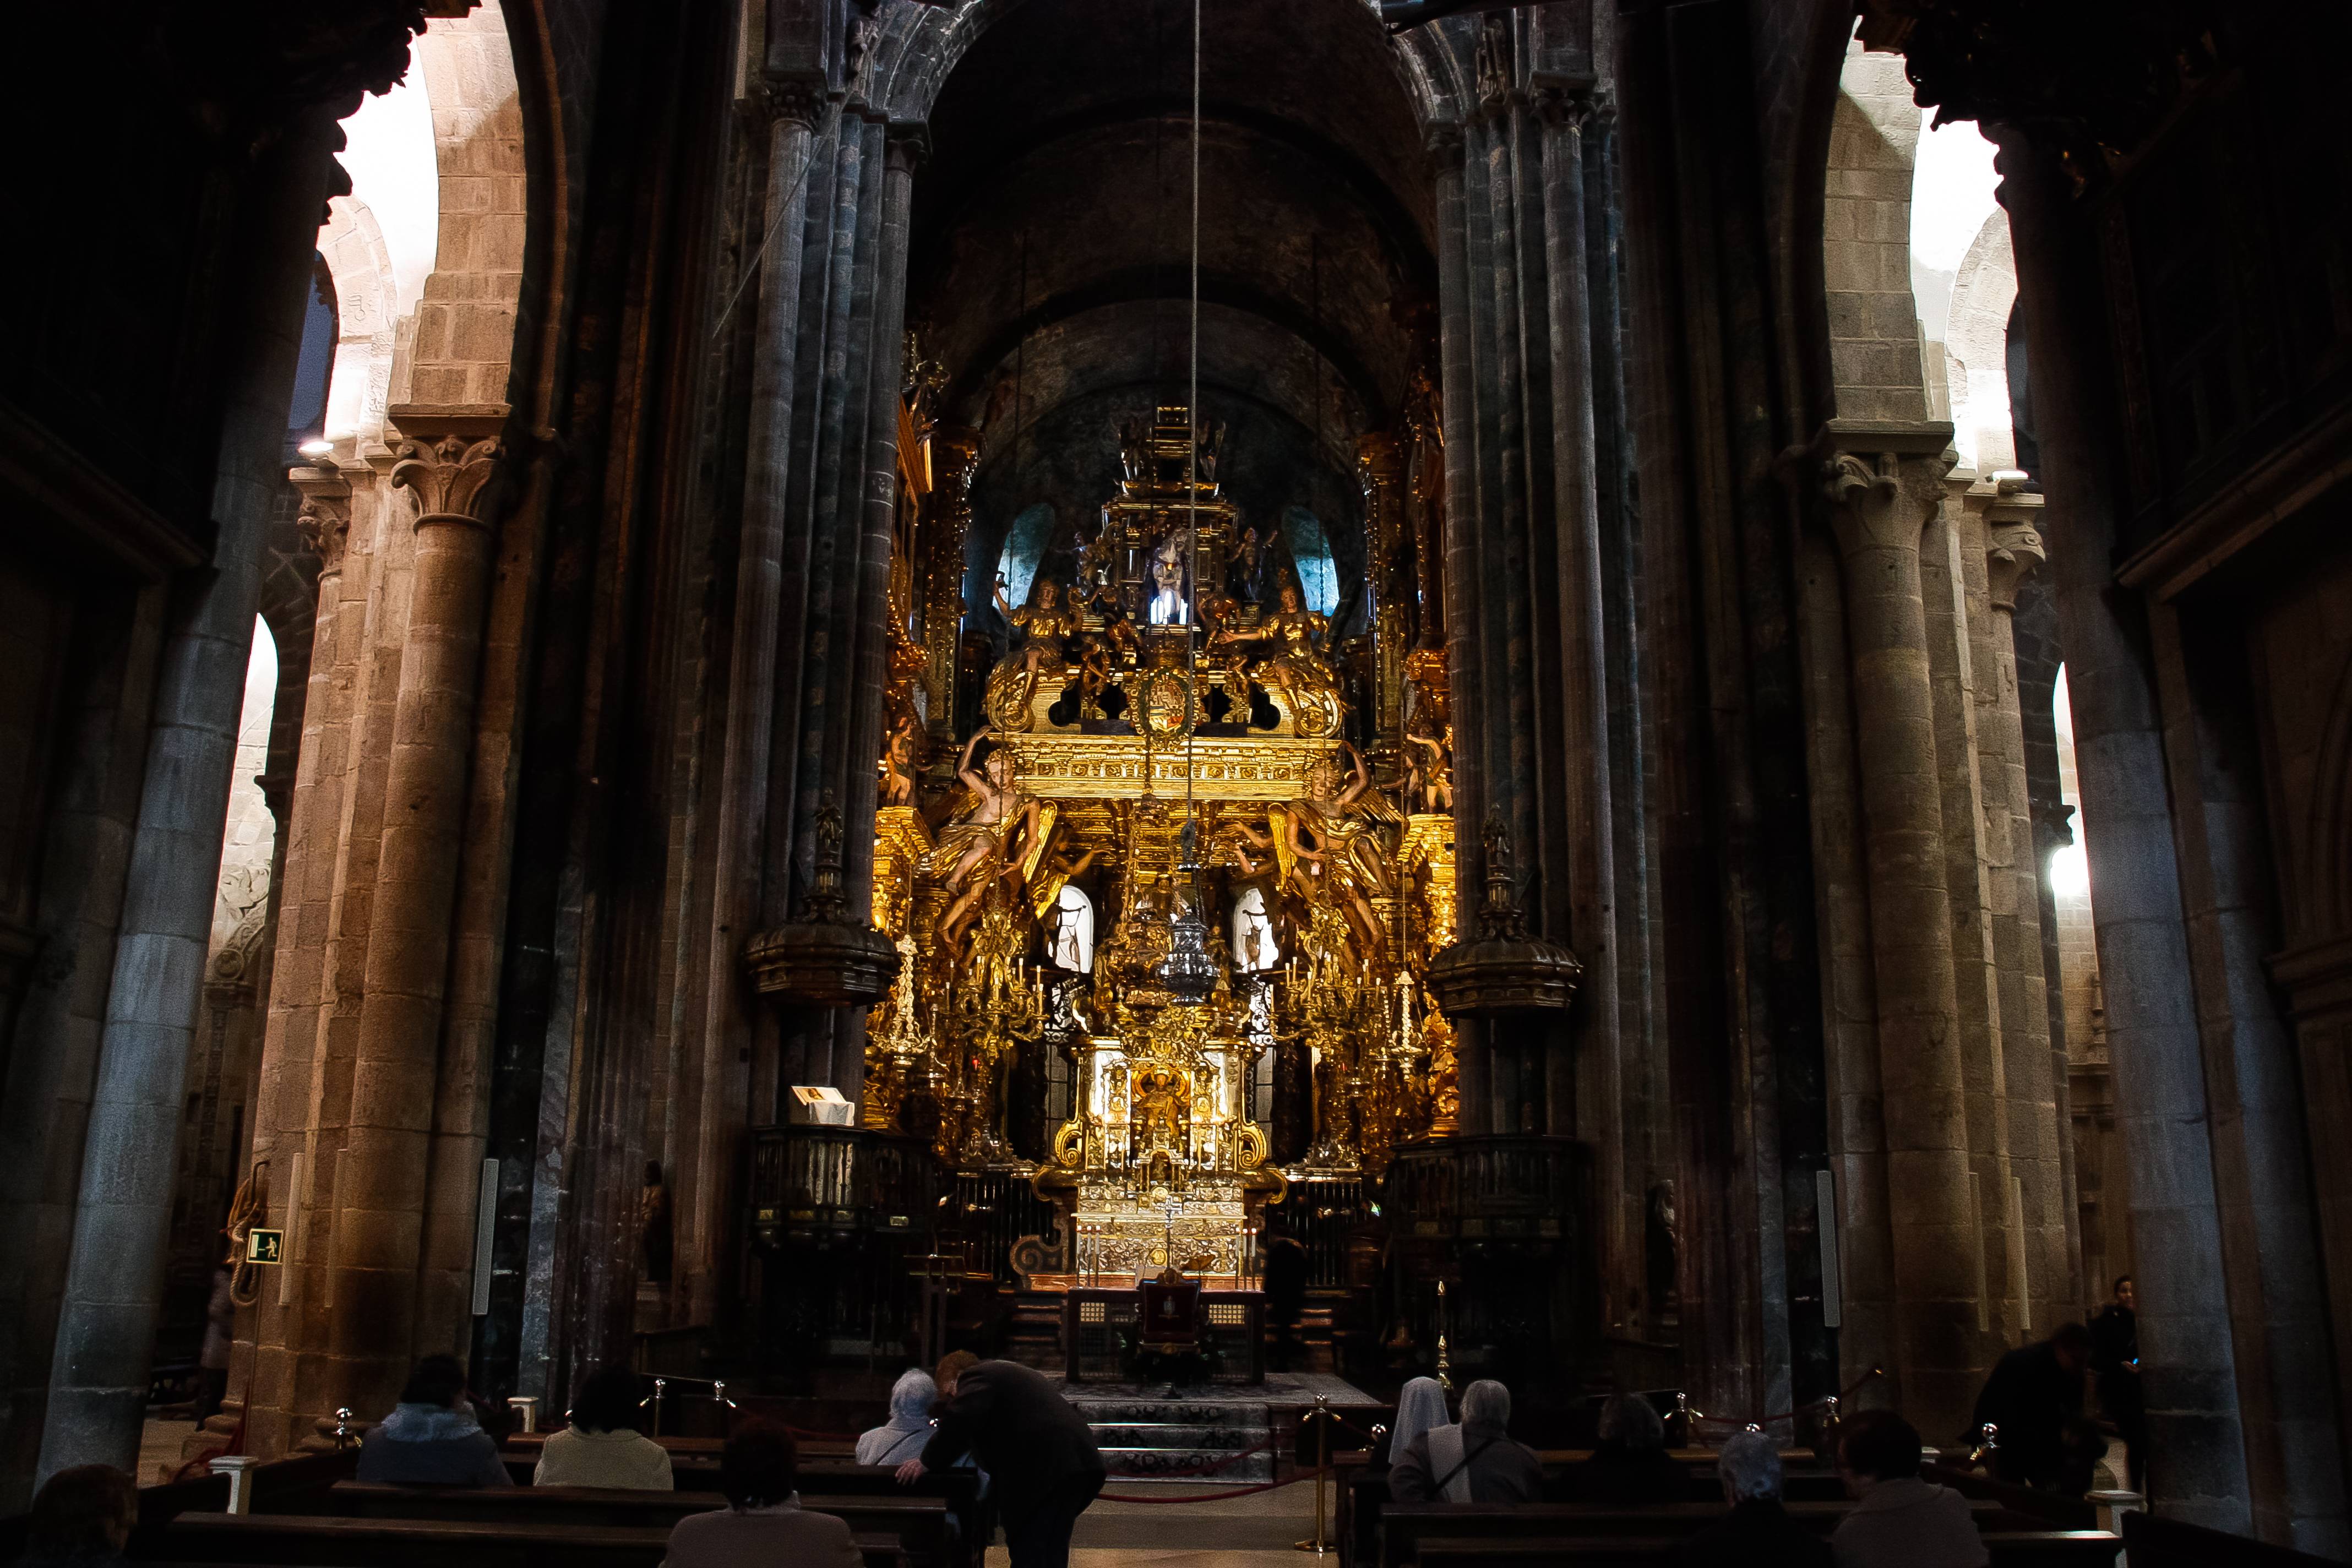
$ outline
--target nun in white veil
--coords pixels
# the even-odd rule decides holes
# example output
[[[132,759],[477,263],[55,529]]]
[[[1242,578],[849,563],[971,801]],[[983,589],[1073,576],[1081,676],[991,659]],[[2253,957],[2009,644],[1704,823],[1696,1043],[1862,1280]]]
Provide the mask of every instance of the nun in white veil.
[[[1444,1389],[1435,1378],[1422,1376],[1408,1381],[1401,1392],[1395,1418],[1389,1438],[1387,1450],[1391,1461],[1404,1453],[1413,1441],[1433,1428],[1450,1424]]]

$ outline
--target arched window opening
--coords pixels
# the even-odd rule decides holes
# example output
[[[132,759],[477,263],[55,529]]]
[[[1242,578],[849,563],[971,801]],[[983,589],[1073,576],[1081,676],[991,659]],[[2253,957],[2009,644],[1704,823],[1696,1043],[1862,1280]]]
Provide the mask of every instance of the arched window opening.
[[[1314,513],[1301,507],[1290,507],[1283,512],[1283,534],[1297,573],[1303,602],[1307,609],[1328,616],[1336,610],[1339,601],[1339,582],[1335,561],[1323,525]]]
[[[310,298],[301,329],[293,387],[289,401],[286,443],[286,460],[292,461],[305,445],[324,439],[329,393],[339,332],[336,292],[325,256],[314,255]]]
[[[1050,913],[1047,957],[1058,968],[1074,973],[1091,973],[1094,959],[1096,920],[1094,906],[1086,893],[1075,886],[1065,883]]]
[[[1051,506],[1038,502],[1017,514],[1008,531],[997,566],[997,574],[1004,581],[1007,601],[1017,607],[1027,605],[1054,530],[1055,517]]]
[[[1245,972],[1259,972],[1273,969],[1279,962],[1278,944],[1263,888],[1254,886],[1244,889],[1235,900],[1231,923],[1232,959],[1236,967]]]

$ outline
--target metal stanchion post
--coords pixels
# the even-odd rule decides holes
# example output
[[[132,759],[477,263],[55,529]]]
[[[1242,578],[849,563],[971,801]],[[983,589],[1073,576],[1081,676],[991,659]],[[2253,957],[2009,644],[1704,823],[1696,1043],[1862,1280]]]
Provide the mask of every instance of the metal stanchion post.
[[[1315,1533],[1313,1539],[1294,1542],[1295,1549],[1312,1552],[1319,1556],[1328,1554],[1327,1531],[1328,1510],[1326,1497],[1329,1455],[1329,1424],[1334,1417],[1329,1406],[1328,1394],[1317,1394],[1316,1406],[1302,1418],[1306,1421],[1320,1420],[1318,1429]]]
[[[1454,1390],[1450,1375],[1450,1359],[1446,1319],[1447,1283],[1442,1277],[1437,1282],[1437,1320],[1436,1377],[1442,1390],[1450,1393]]]

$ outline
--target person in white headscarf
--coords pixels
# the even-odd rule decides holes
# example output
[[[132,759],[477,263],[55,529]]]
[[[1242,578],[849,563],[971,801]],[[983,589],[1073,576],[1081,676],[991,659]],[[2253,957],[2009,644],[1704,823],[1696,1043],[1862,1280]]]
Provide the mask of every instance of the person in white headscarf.
[[[1465,1502],[1512,1505],[1540,1501],[1543,1481],[1540,1461],[1533,1450],[1507,1436],[1511,1396],[1502,1384],[1489,1380],[1475,1382],[1463,1393],[1460,1424],[1433,1427],[1396,1455],[1389,1475],[1391,1497],[1398,1503]]]
[[[1407,1381],[1400,1394],[1396,1415],[1389,1437],[1388,1452],[1391,1463],[1405,1453],[1414,1441],[1431,1429],[1449,1424],[1450,1417],[1443,1387],[1435,1378],[1422,1376]]]
[[[910,1458],[919,1458],[932,1434],[931,1413],[938,1393],[932,1375],[919,1369],[909,1369],[899,1376],[891,1391],[889,1416],[885,1425],[865,1431],[857,1440],[855,1456],[858,1464],[895,1467]]]

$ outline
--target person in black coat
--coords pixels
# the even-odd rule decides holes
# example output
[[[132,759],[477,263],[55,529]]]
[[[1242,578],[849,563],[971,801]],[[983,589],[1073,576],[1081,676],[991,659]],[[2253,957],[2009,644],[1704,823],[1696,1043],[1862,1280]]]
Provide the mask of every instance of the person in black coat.
[[[982,1361],[959,1351],[942,1359],[935,1377],[940,1399],[935,1433],[919,1458],[907,1461],[896,1472],[900,1482],[911,1484],[929,1469],[950,1468],[969,1455],[989,1479],[989,1490],[1003,1523],[1012,1568],[1061,1568],[1067,1563],[1073,1525],[1105,1485],[1105,1465],[1089,1426],[1052,1382],[1030,1368],[1004,1361]]]
[[[1689,1471],[1664,1450],[1664,1425],[1654,1406],[1639,1394],[1622,1394],[1611,1396],[1602,1406],[1598,1427],[1599,1445],[1588,1458],[1569,1468],[1564,1479],[1567,1501],[1615,1506],[1675,1503],[1692,1500]]]
[[[1790,1519],[1782,1503],[1783,1471],[1777,1446],[1766,1433],[1742,1431],[1723,1444],[1717,1471],[1730,1514],[1691,1538],[1682,1550],[1681,1568],[1832,1568],[1832,1552],[1821,1535]]]
[[[2146,1412],[2137,1336],[2136,1291],[2133,1277],[2124,1275],[2114,1281],[2112,1300],[2089,1323],[2092,1339],[2091,1363],[2101,1412],[2115,1424],[2126,1447],[2127,1485],[2135,1491],[2144,1491],[2146,1456]]]
[[[1972,1426],[1992,1425],[1997,1428],[1990,1468],[2000,1479],[2081,1496],[2088,1489],[2092,1470],[2105,1445],[2084,1416],[2084,1376],[2094,1346],[2090,1331],[2079,1321],[2062,1323],[2048,1340],[2007,1352],[1994,1366],[1977,1401]]]
[[[1309,1260],[1304,1247],[1285,1230],[1269,1224],[1264,1235],[1262,1281],[1267,1316],[1276,1331],[1273,1359],[1274,1370],[1287,1372],[1299,1347],[1296,1332],[1304,1310],[1309,1274]]]

